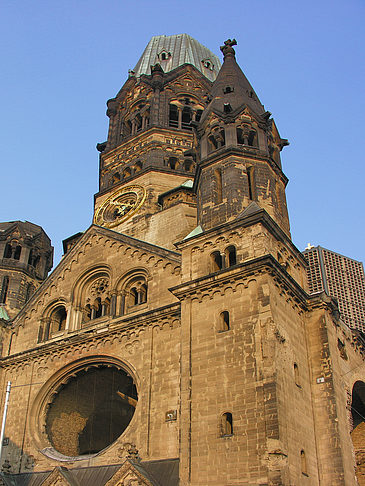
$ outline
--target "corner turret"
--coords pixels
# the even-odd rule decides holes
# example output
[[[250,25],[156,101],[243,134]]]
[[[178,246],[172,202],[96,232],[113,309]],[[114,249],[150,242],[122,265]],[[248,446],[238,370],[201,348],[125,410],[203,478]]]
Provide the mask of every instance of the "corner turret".
[[[264,107],[237,63],[233,46],[237,44],[236,40],[228,39],[221,48],[224,56],[223,65],[210,91],[209,102],[201,117],[200,122],[195,124],[196,130],[196,154],[199,161],[195,182],[195,186],[198,196],[198,223],[205,230],[236,218],[254,201],[257,205],[268,213],[289,237],[290,233],[285,194],[287,179],[282,171],[279,151],[289,142],[280,136],[271,115]]]

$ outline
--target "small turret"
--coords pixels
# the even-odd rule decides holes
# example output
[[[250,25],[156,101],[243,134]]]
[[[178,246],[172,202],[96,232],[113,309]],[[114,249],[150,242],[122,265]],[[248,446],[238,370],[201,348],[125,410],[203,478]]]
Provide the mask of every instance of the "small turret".
[[[40,284],[44,281],[53,265],[53,248],[50,240],[42,228],[30,222],[14,221],[8,222],[0,223],[0,305],[4,307],[10,317],[14,317],[28,300]]]
[[[196,140],[198,167],[195,183],[198,196],[198,222],[205,230],[236,218],[254,201],[261,208],[266,210],[285,232],[289,235],[289,225],[285,195],[286,178],[281,169],[280,150],[289,143],[280,137],[270,113],[266,111],[249,82],[236,62],[233,46],[237,44],[236,40],[227,40],[221,48],[224,56],[224,62],[210,92],[209,103],[196,126]]]

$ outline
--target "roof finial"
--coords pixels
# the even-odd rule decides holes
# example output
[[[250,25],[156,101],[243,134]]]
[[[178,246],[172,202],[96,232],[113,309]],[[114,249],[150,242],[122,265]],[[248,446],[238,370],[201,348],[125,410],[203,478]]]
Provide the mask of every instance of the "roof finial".
[[[226,55],[230,54],[234,56],[235,55],[235,51],[233,48],[234,45],[237,45],[237,43],[236,39],[230,40],[232,39],[229,39],[224,42],[224,46],[221,46],[220,49],[222,52],[224,56],[225,59]]]

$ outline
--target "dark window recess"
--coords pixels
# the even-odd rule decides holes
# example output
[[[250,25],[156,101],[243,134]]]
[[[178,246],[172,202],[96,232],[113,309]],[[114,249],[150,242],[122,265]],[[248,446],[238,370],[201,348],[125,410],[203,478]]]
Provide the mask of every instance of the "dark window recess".
[[[66,310],[64,306],[60,306],[55,309],[51,315],[51,328],[53,333],[56,332],[62,331],[65,329],[66,325],[67,314]]]
[[[171,127],[178,128],[178,109],[176,105],[170,104],[169,107],[169,126]]]
[[[301,464],[301,471],[303,475],[308,476],[307,464],[305,452],[304,450],[301,450],[300,456]]]
[[[187,106],[186,105],[183,109],[182,114],[182,128],[185,129],[192,130],[192,125],[191,127],[190,123],[192,119],[192,115],[191,108]]]
[[[248,191],[249,193],[248,195],[250,200],[255,200],[256,198],[255,184],[254,171],[254,166],[253,168],[252,166],[247,168]]]
[[[257,140],[256,131],[252,130],[249,132],[248,139],[248,145],[251,146],[257,146]]]
[[[223,267],[223,260],[222,256],[219,251],[215,251],[211,254],[212,272],[215,272],[221,270]]]
[[[167,163],[170,168],[174,170],[178,168],[178,159],[175,157],[171,157],[168,159],[168,163]]]
[[[222,332],[230,330],[230,323],[229,312],[227,311],[223,311],[220,315],[220,331],[222,331]]]
[[[195,120],[198,122],[200,121],[202,113],[203,113],[203,110],[198,110],[197,109],[196,114]]]
[[[237,138],[237,144],[244,145],[244,141],[243,130],[241,128],[237,128],[236,130]]]
[[[15,248],[14,254],[14,258],[15,260],[19,260],[20,259],[21,251],[21,246],[17,245]]]
[[[140,114],[137,114],[135,118],[136,130],[138,132],[142,130],[142,116],[141,118]]]
[[[232,414],[228,412],[222,414],[221,423],[221,434],[222,436],[226,436],[233,435],[233,421]]]
[[[223,91],[224,91],[224,94],[228,94],[233,92],[234,90],[234,88],[230,86],[226,86]]]
[[[294,363],[294,376],[295,384],[300,388],[301,388],[299,372],[298,364]]]
[[[232,267],[230,266],[236,265],[237,261],[236,260],[236,249],[233,245],[228,247],[227,248],[225,252],[226,256],[226,263],[227,267]]]
[[[10,277],[6,276],[4,278],[3,276],[2,286],[0,296],[0,304],[5,304],[6,302],[8,292],[9,284],[9,278]]]

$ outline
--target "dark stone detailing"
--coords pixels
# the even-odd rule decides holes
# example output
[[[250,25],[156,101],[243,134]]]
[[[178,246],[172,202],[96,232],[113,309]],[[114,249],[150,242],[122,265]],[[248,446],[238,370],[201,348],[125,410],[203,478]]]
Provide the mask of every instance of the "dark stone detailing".
[[[224,46],[221,46],[220,48],[225,58],[227,55],[228,54],[235,55],[235,51],[233,48],[233,46],[237,45],[237,43],[236,39],[230,40],[232,39],[228,39],[228,40],[224,42]]]
[[[96,147],[99,152],[103,152],[106,148],[107,142],[102,142],[104,143],[97,143]]]

